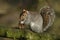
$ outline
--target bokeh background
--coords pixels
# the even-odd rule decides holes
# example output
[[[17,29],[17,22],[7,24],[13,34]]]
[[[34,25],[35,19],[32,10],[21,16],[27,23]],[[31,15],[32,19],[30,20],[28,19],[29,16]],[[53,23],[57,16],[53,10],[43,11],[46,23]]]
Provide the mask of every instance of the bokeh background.
[[[0,0],[0,39],[3,40],[60,40],[60,0]],[[22,9],[26,9],[30,11],[39,11],[40,9],[41,8],[45,6],[47,5],[54,9],[56,17],[55,18],[54,24],[45,32],[41,34],[37,35],[39,34],[32,32],[28,30],[25,32],[27,33],[25,33],[18,29],[15,29],[13,28],[18,26],[18,21],[19,23],[18,18],[19,20],[19,15]],[[38,14],[38,13],[37,12],[37,14]],[[20,38],[20,36],[21,36],[21,37]]]

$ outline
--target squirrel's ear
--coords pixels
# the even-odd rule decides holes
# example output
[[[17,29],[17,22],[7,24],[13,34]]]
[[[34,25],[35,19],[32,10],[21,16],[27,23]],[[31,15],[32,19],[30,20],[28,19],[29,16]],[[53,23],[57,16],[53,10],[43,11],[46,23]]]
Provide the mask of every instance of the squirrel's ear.
[[[23,9],[23,13],[24,12],[27,10]]]

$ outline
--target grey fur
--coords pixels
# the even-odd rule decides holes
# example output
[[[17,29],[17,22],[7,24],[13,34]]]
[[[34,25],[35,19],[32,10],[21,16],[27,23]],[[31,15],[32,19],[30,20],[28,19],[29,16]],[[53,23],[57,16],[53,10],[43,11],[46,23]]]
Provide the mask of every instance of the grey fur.
[[[48,11],[44,14],[48,13],[46,14],[50,13],[49,16],[49,21],[45,28],[42,30],[45,31],[53,24],[55,17],[55,13],[53,9],[48,6],[45,6],[41,8],[39,13],[41,14],[41,11],[43,11],[43,9],[47,9],[48,7]]]

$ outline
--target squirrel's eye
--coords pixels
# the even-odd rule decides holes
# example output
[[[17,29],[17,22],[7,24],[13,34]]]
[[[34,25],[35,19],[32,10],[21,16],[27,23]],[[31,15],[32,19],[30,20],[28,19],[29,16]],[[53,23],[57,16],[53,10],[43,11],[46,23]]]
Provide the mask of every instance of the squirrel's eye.
[[[23,16],[24,16],[24,15],[23,14]]]

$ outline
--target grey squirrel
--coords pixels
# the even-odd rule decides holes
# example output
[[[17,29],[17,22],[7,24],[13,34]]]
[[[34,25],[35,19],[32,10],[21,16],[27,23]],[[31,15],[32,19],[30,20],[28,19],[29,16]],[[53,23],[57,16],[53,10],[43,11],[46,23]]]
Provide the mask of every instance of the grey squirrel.
[[[41,8],[39,12],[33,12],[23,9],[22,13],[20,15],[20,23],[23,24],[30,25],[31,30],[38,33],[41,33],[45,31],[53,24],[55,16],[54,11],[53,9],[52,9],[48,6]]]

